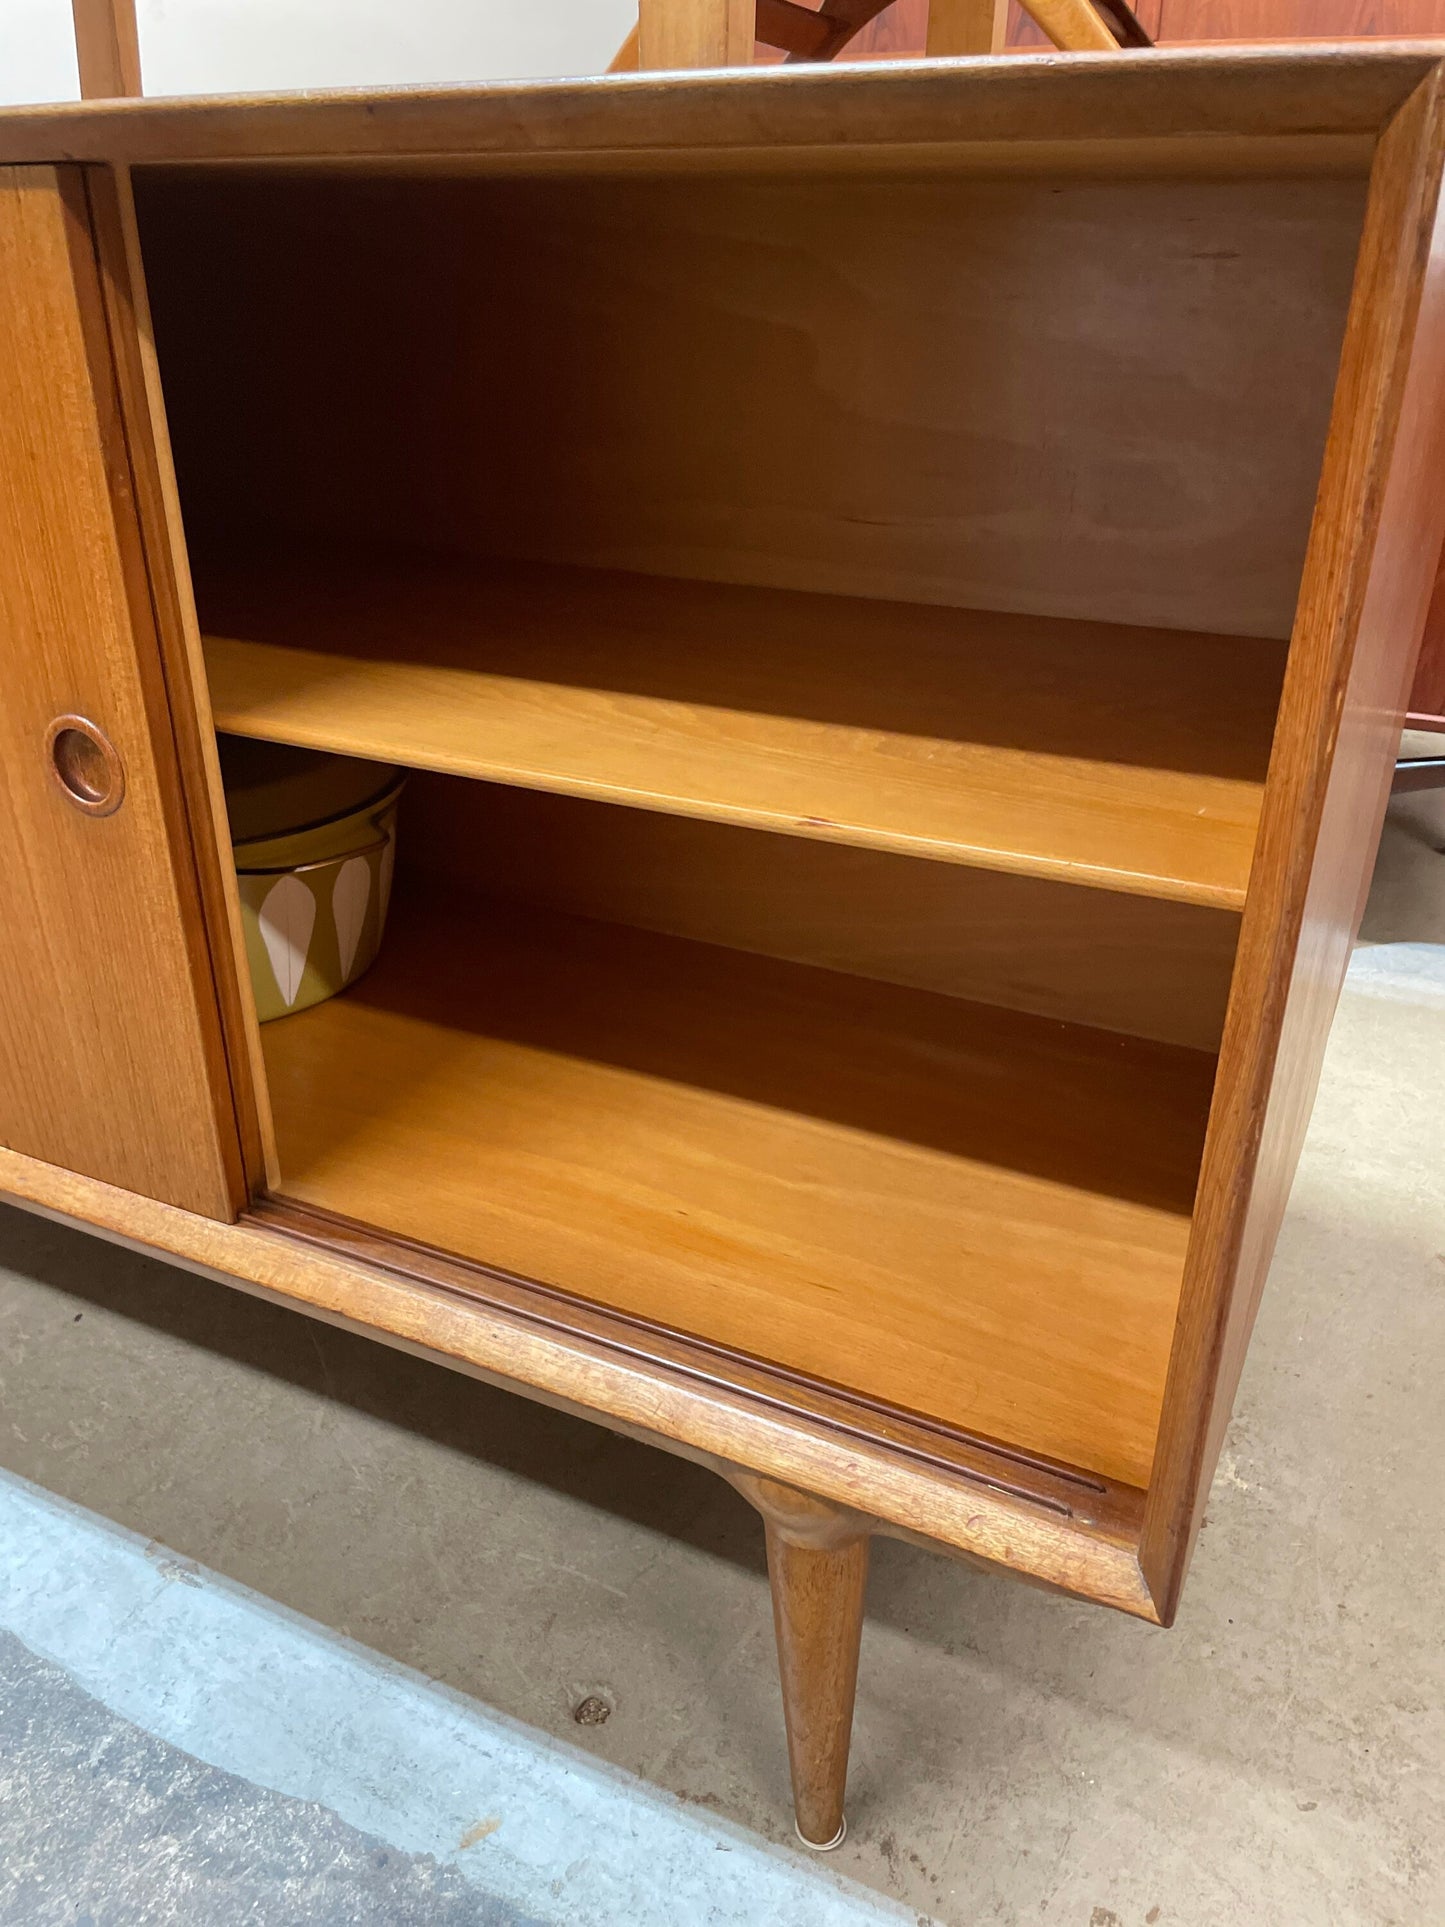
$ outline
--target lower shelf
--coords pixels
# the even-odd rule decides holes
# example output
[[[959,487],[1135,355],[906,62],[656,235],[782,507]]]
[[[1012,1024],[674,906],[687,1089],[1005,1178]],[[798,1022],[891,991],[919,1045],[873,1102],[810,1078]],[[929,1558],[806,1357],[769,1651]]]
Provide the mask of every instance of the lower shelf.
[[[1212,1056],[635,930],[478,900],[451,906],[399,901],[381,960],[348,994],[263,1030],[285,1195],[741,1351],[868,1397],[1143,1487],[1150,1468],[1214,1067]]]

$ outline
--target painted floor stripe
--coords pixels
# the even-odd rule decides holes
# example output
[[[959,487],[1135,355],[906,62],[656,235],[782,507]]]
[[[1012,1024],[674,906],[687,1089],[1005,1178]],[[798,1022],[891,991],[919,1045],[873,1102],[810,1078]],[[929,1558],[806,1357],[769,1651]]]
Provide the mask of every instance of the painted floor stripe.
[[[889,1927],[921,1917],[833,1874],[484,1707],[12,1475],[0,1473],[0,1624],[115,1714],[202,1761],[274,1792],[323,1804],[347,1823],[406,1853],[431,1855],[516,1909],[571,1927],[703,1927]]]

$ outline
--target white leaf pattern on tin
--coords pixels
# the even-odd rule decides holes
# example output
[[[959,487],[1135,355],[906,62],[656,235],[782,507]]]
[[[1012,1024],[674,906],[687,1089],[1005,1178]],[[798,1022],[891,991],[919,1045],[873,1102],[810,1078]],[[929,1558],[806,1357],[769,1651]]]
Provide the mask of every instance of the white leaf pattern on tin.
[[[395,834],[394,829],[387,837],[380,861],[380,880],[378,917],[379,925],[384,923],[388,912],[394,867],[395,849]]]
[[[371,865],[365,857],[353,857],[342,864],[333,882],[332,903],[338,942],[339,958],[343,981],[349,979],[360,942],[371,892]]]
[[[279,880],[264,899],[259,914],[259,928],[283,1002],[290,1008],[299,992],[316,919],[316,902],[311,890],[296,877],[288,875]]]

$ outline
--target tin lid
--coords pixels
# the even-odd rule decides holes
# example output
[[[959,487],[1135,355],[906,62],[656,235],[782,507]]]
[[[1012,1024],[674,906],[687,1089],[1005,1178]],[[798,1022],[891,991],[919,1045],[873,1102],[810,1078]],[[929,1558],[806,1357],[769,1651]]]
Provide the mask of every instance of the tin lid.
[[[387,764],[222,734],[218,739],[221,765],[233,842],[237,846],[305,831],[374,804],[396,785],[400,771]]]

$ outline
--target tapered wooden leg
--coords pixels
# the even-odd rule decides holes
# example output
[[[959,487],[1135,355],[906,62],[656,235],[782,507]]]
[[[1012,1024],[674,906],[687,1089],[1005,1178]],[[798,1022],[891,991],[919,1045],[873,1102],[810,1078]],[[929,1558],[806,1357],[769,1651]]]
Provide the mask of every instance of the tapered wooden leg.
[[[840,1844],[846,1830],[844,1803],[869,1555],[868,1522],[857,1515],[773,1482],[741,1476],[733,1481],[763,1514],[797,1830],[805,1844],[823,1851]]]

